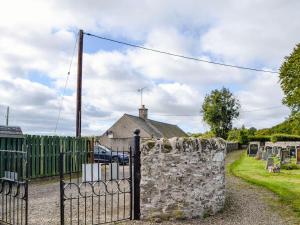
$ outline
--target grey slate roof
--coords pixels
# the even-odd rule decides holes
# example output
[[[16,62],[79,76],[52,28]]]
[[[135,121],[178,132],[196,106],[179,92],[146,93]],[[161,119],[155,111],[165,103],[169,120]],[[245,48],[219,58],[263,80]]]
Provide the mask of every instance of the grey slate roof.
[[[174,125],[157,121],[148,119],[145,120],[137,116],[130,115],[128,114],[123,115],[131,119],[136,125],[137,123],[138,128],[144,129],[147,133],[151,135],[152,133],[155,138],[160,138],[164,137],[166,138],[179,137],[183,137],[188,135],[181,129],[176,125]]]
[[[23,138],[23,134],[21,129],[20,127],[12,126],[0,126],[0,137],[11,138]]]

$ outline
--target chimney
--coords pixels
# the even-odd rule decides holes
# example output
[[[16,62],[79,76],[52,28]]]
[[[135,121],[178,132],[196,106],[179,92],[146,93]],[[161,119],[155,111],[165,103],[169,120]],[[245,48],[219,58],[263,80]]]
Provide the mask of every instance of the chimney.
[[[139,117],[145,120],[148,119],[148,110],[149,109],[145,108],[145,105],[141,105],[143,106],[139,109]]]

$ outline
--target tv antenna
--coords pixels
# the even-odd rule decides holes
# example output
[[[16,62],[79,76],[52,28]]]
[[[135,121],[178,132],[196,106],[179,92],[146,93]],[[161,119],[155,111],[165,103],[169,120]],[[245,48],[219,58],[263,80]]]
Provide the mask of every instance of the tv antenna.
[[[148,87],[142,87],[144,88],[139,88],[138,91],[139,93],[140,91],[141,96],[140,94],[141,100],[141,107],[143,104],[143,91]]]
[[[9,124],[9,105],[7,108],[5,119],[6,117],[6,126],[10,125]]]

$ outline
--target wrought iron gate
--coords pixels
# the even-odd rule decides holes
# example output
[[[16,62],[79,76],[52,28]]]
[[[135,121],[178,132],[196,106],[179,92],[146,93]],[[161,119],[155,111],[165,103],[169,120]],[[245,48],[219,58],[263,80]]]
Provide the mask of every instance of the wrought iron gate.
[[[140,140],[138,129],[135,133],[133,148],[128,146],[128,149],[107,149],[99,146],[94,148],[93,151],[87,152],[78,151],[74,152],[66,152],[60,153],[59,161],[60,169],[60,187],[61,225],[68,224],[102,224],[134,219],[139,219],[139,191],[140,173],[139,168],[140,164],[139,159],[139,144]]]
[[[0,206],[0,224],[5,223],[3,224],[19,225],[28,224],[28,181],[27,177],[28,173],[27,153],[23,151],[5,150],[0,150]]]

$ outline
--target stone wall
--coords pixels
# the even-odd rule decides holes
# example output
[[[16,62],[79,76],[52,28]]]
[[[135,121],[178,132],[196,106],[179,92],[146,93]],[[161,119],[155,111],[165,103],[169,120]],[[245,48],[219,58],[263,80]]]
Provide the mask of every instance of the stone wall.
[[[225,160],[226,142],[222,139],[211,139],[174,138],[147,142],[141,145],[141,215],[142,219],[150,219],[154,218],[163,219],[182,219],[197,218],[212,215],[224,208],[225,198]]]
[[[226,153],[227,153],[238,150],[239,148],[239,143],[237,142],[227,142],[226,145]]]

